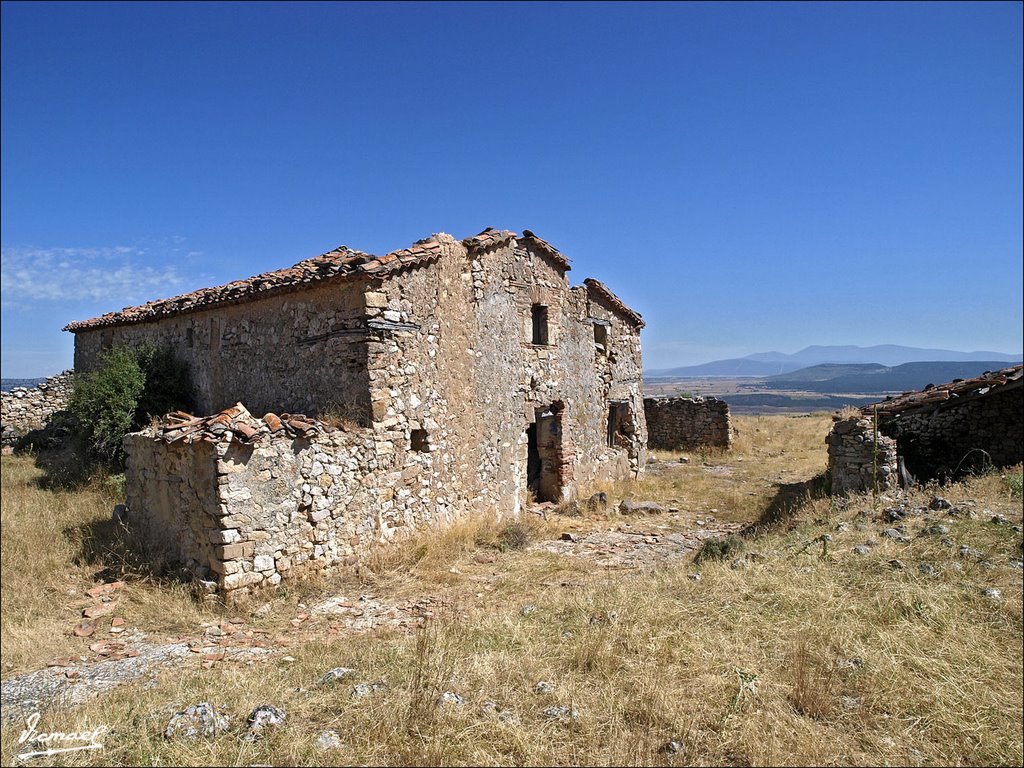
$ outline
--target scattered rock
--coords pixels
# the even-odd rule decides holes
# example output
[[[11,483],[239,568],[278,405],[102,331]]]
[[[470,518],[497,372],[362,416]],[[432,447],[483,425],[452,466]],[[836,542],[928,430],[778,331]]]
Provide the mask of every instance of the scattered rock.
[[[692,581],[699,582],[701,579],[701,573],[697,572],[698,573],[692,573],[688,575],[688,578]]]
[[[94,623],[89,621],[81,621],[73,630],[73,634],[78,637],[89,637],[94,633],[96,628]]]
[[[853,552],[859,555],[868,555],[871,550],[867,545],[862,544],[854,547]]]
[[[560,537],[560,540],[574,542],[574,543],[579,541],[580,537],[576,534],[569,532],[563,532]]]
[[[564,706],[549,706],[543,710],[543,714],[546,718],[564,721],[569,721],[579,719],[579,712],[575,709]]]
[[[990,599],[997,601],[1001,599],[1001,591],[996,588],[989,587],[982,590],[983,595]]]
[[[540,680],[534,687],[534,692],[541,694],[552,694],[555,689],[555,685],[552,681]]]
[[[889,561],[890,567],[895,570],[905,570],[906,566],[900,559],[894,559]]]
[[[932,564],[921,562],[918,567],[919,572],[928,577],[934,578],[939,575],[937,570]]]
[[[1003,525],[1009,525],[1010,521],[1002,514],[996,514],[991,517],[990,522],[994,524]]]
[[[848,523],[844,522],[839,522],[835,527],[835,531],[839,533],[843,533],[849,529]]]
[[[672,739],[665,743],[659,750],[660,754],[667,756],[674,756],[679,754],[684,751],[685,747],[682,741],[677,739]]]
[[[608,507],[608,495],[604,492],[599,492],[594,494],[587,500],[586,504],[588,512],[594,513],[599,512],[605,512]]]
[[[837,668],[841,670],[856,670],[861,668],[865,665],[863,659],[859,657],[850,657],[852,658],[838,660]]]
[[[938,496],[934,496],[930,502],[929,507],[932,510],[949,510],[953,505],[947,500]]]
[[[382,682],[366,683],[361,683],[352,687],[350,694],[350,698],[362,698],[373,694],[386,688],[386,684]]]
[[[279,708],[267,704],[263,704],[256,707],[250,714],[247,721],[248,725],[248,732],[245,740],[254,740],[263,736],[265,730],[271,730],[283,727],[287,719],[287,713]]]
[[[319,733],[314,742],[314,747],[320,751],[328,751],[342,749],[344,745],[338,732],[333,730],[330,730]]]
[[[949,534],[950,529],[945,524],[933,524],[924,528],[921,532],[921,536],[933,535],[944,536]]]
[[[747,567],[747,560],[743,557],[738,557],[733,560],[730,564],[730,569],[736,570],[743,569]]]
[[[664,512],[664,508],[659,504],[655,502],[636,502],[625,500],[620,503],[618,509],[621,515],[641,515],[660,514]]]
[[[1019,570],[1024,569],[1024,561],[1020,558],[1010,558],[1008,561],[1008,565],[1012,568]]]
[[[512,710],[500,709],[496,702],[492,700],[486,700],[481,707],[481,711],[487,715],[494,715],[501,723],[516,723],[518,719]]]
[[[982,552],[967,545],[960,545],[959,552],[960,557],[981,561],[984,557]]]
[[[172,716],[164,731],[164,739],[171,740],[180,738],[187,739],[211,738],[227,731],[230,725],[228,717],[218,712],[214,706],[206,702],[201,702],[190,706]]]
[[[887,528],[882,532],[882,536],[893,540],[902,543],[910,542],[910,538],[896,528]]]
[[[272,612],[273,606],[271,602],[267,602],[257,608],[253,611],[253,615],[260,618],[268,616]]]
[[[117,604],[116,602],[110,602],[97,605],[86,607],[82,613],[85,618],[97,618],[109,614],[113,612]]]
[[[896,507],[890,507],[883,510],[884,519],[889,522],[897,522],[903,520],[906,516],[906,512],[904,509]]]
[[[457,693],[450,691],[444,691],[439,697],[436,705],[439,707],[450,706],[460,707],[464,706],[465,702],[463,697]]]
[[[327,686],[344,679],[352,677],[356,675],[356,670],[351,668],[343,667],[336,667],[327,671],[317,682],[317,686]]]
[[[520,616],[527,617],[539,611],[538,607],[533,604],[528,604],[523,606],[520,610]]]
[[[843,708],[848,711],[855,711],[861,709],[862,699],[858,697],[846,696],[842,696],[840,700]]]

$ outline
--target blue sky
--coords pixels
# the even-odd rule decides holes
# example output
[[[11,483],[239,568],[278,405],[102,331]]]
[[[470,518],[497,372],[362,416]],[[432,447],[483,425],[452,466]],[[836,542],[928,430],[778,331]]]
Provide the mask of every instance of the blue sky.
[[[649,321],[643,337],[646,368],[668,367],[769,350],[791,352],[810,344],[896,344],[1019,353],[1022,345],[1022,4],[357,4],[56,4],[4,2],[2,8],[2,376],[43,376],[71,366],[73,338],[59,329],[68,321],[293,264],[341,244],[381,254],[442,230],[463,238],[488,226],[537,232],[574,260],[573,283],[591,275],[604,281]]]

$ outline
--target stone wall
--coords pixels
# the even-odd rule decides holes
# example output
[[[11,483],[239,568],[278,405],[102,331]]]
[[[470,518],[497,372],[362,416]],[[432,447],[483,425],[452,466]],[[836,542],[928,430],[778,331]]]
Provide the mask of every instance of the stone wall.
[[[242,400],[254,412],[280,412],[313,413],[330,411],[364,424],[369,422],[369,387],[366,360],[366,339],[370,331],[365,324],[363,280],[331,281],[290,293],[133,324],[79,330],[75,334],[75,371],[83,372],[98,368],[103,351],[115,345],[135,346],[144,343],[170,348],[188,367],[196,412],[213,414]]]
[[[0,423],[2,431],[2,442],[4,446],[13,445],[23,435],[29,431],[43,427],[51,415],[66,408],[70,400],[73,389],[73,371],[65,371],[31,388],[17,387],[8,392],[0,393]]]
[[[895,487],[899,483],[896,441],[880,432],[875,433],[872,417],[858,416],[842,418],[837,416],[827,439],[831,492],[837,494],[872,491],[877,487],[878,492]]]
[[[899,413],[883,422],[879,429],[895,439],[907,470],[916,480],[946,479],[991,466],[1009,466],[1020,463],[1024,457],[1024,388],[1012,386],[954,405]]]
[[[386,457],[380,457],[373,430],[356,428],[352,431],[337,430],[308,439],[268,435],[254,445],[245,445],[228,434],[216,441],[164,443],[152,429],[125,438],[129,459],[126,474],[128,522],[146,544],[151,558],[157,563],[179,565],[203,579],[214,581],[228,601],[239,598],[255,587],[276,585],[283,579],[306,570],[358,565],[381,540],[380,532],[450,520],[448,504],[423,507],[432,487],[444,481],[429,471],[429,453],[409,454],[400,469]]]
[[[179,451],[204,450],[205,442],[165,444],[152,430],[128,437],[129,518],[143,530],[173,530],[180,561],[230,594],[279,581],[294,567],[354,566],[377,546],[469,514],[517,517],[529,495],[533,465],[541,478],[533,494],[556,503],[592,480],[636,477],[644,468],[647,440],[642,394],[639,322],[591,286],[569,287],[564,265],[527,239],[474,250],[446,235],[435,235],[441,251],[436,262],[381,279],[377,277],[330,287],[346,311],[358,312],[344,321],[361,332],[345,335],[350,352],[320,332],[300,355],[284,344],[273,350],[278,368],[260,369],[272,345],[251,335],[246,342],[254,351],[232,357],[234,366],[247,362],[246,377],[233,379],[238,390],[227,390],[226,367],[221,366],[221,392],[245,391],[257,397],[254,415],[273,410],[319,414],[329,394],[350,393],[366,404],[366,419],[326,420],[343,428],[307,440],[268,436],[251,446],[225,439],[216,443],[216,457],[204,454],[185,460]],[[221,328],[236,328],[241,319],[263,313],[262,326],[277,329],[277,342],[308,332],[309,314],[275,309],[277,297],[232,307]],[[144,338],[180,346],[184,325],[214,310],[112,329],[119,343]],[[547,338],[535,344],[533,322],[534,306],[545,307]],[[90,359],[90,337],[104,330],[77,333],[76,359]],[[315,306],[297,293],[287,295],[288,308]],[[329,297],[316,293],[320,313],[331,313]],[[198,368],[210,368],[209,359],[192,358]],[[194,344],[212,343],[193,330]],[[357,387],[353,359],[362,366]],[[218,513],[210,514],[212,493]]]
[[[699,397],[693,398],[675,397],[671,398],[645,398],[643,402],[648,432],[648,446],[653,449],[670,450],[690,450],[702,447],[715,447],[730,448],[732,439],[729,409],[727,402],[711,397]]]
[[[909,473],[906,479],[921,482],[954,479],[972,471],[1018,464],[1024,459],[1024,390],[1018,383],[961,401],[950,399],[935,405],[913,408],[878,416],[878,477],[880,490],[893,486],[900,481],[900,472]],[[874,487],[872,472],[874,449],[872,416],[860,416],[842,419],[838,418],[826,439],[833,492],[867,491]]]

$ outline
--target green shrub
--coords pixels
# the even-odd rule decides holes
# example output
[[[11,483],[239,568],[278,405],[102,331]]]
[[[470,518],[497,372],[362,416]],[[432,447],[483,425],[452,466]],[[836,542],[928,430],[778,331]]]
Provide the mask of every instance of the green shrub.
[[[723,560],[739,553],[743,547],[743,541],[738,537],[730,534],[730,536],[711,539],[705,541],[702,547],[697,553],[694,558],[694,563],[699,564],[706,561],[713,560]]]
[[[123,465],[124,459],[122,440],[126,434],[142,427],[154,416],[161,416],[170,411],[188,406],[188,380],[186,367],[176,360],[170,350],[146,345],[138,347],[115,347],[102,355],[100,368],[95,371],[76,376],[73,394],[68,409],[77,421],[76,434],[82,449],[93,458],[114,467]]]
[[[501,531],[498,536],[497,546],[500,551],[505,552],[512,550],[519,550],[525,548],[529,541],[529,532],[525,526],[519,522],[510,522]]]
[[[1012,499],[1021,499],[1024,495],[1024,474],[1020,473],[1006,475],[1003,479],[1003,483],[1010,493]]]

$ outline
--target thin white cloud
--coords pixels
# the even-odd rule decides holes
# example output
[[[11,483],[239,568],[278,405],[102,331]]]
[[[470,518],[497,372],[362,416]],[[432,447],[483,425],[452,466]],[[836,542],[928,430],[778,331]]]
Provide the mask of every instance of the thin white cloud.
[[[5,308],[13,308],[25,302],[86,300],[113,304],[119,302],[136,303],[160,296],[167,296],[179,290],[186,282],[173,265],[156,265],[144,263],[142,259],[147,253],[144,249],[126,246],[95,248],[42,248],[21,246],[5,247],[0,250],[0,290]]]

